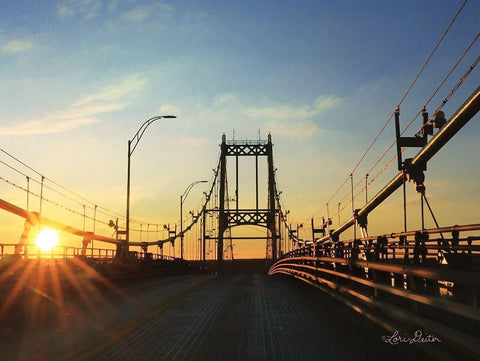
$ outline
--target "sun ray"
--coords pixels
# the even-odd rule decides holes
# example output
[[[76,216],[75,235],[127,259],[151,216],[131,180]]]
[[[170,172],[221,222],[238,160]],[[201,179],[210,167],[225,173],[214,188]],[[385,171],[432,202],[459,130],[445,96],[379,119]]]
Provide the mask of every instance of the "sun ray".
[[[10,308],[11,304],[15,301],[27,280],[38,262],[38,260],[33,260],[28,262],[26,267],[22,274],[16,282],[15,286],[11,290],[0,310],[0,317],[5,317],[6,311]]]
[[[51,301],[51,303],[56,304],[54,305],[60,306],[61,304],[55,299],[50,296],[46,293],[39,289],[28,284],[25,284],[25,288],[26,287],[30,289],[36,294],[42,297],[43,299]]]
[[[39,317],[39,306],[41,300],[39,296],[39,292],[44,292],[45,284],[45,266],[44,261],[40,259],[37,264],[36,271],[33,275],[32,283],[36,286],[31,286],[26,281],[25,286],[29,288],[34,291],[33,295],[30,299],[30,311],[28,314],[28,320],[32,329],[35,327]]]
[[[67,323],[67,320],[65,312],[65,307],[64,298],[60,281],[58,273],[58,263],[59,262],[55,261],[54,267],[50,267],[50,277],[55,298],[55,300],[59,307],[59,314],[58,312],[60,322],[62,327],[65,327]]]
[[[74,288],[84,303],[89,309],[92,313],[98,311],[91,301],[84,288],[84,287],[74,274],[67,264],[63,263],[60,263],[60,267],[62,272],[66,277],[70,283]]]
[[[89,275],[98,282],[105,286],[119,295],[126,300],[133,301],[134,299],[115,285],[109,280],[99,273],[94,269],[78,258],[74,258],[72,261],[74,264],[80,267]]]
[[[8,267],[8,269],[3,272],[0,276],[0,284],[1,284],[9,278],[19,269],[24,265],[25,261],[21,259],[18,259],[18,260]]]

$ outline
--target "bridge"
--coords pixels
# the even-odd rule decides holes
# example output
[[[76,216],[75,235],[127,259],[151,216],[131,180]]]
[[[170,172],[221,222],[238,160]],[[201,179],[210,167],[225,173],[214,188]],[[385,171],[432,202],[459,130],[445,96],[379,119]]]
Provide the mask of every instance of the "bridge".
[[[262,140],[221,140],[219,161],[200,207],[182,224],[151,225],[130,227],[130,232],[144,232],[136,242],[119,220],[104,221],[100,215],[112,216],[108,211],[95,206],[94,231],[85,230],[85,222],[90,219],[85,210],[76,214],[83,219],[83,229],[43,215],[42,205],[50,203],[71,213],[75,211],[43,195],[43,190],[53,188],[43,174],[38,182],[41,192],[37,193],[29,187],[34,178],[27,177],[27,188],[3,178],[9,184],[25,192],[27,205],[23,208],[4,199],[0,200],[0,209],[24,220],[24,228],[17,243],[1,244],[0,286],[4,295],[1,306],[3,359],[112,359],[217,360],[228,358],[243,360],[261,360],[374,359],[390,357],[397,359],[477,359],[480,355],[478,302],[480,283],[480,223],[439,227],[426,194],[425,173],[428,162],[480,109],[480,88],[465,103],[447,120],[440,110],[430,117],[423,108],[421,130],[413,137],[404,137],[399,129],[400,113],[398,107],[395,113],[397,174],[360,208],[354,208],[354,202],[367,188],[356,193],[351,175],[351,201],[344,206],[352,209],[349,217],[340,223],[339,214],[310,220],[309,237],[300,237],[300,228],[309,226],[288,223],[288,212],[282,205],[274,162],[272,137]],[[368,215],[402,186],[405,195],[407,181],[412,181],[421,203],[421,229],[407,230],[406,197],[403,204],[404,231],[372,236],[368,233]],[[82,247],[67,245],[43,252],[30,240],[46,227],[77,237]],[[252,207],[240,208],[239,157],[249,157],[254,163]],[[235,259],[233,240],[253,239],[265,242],[266,258],[254,260]],[[262,236],[233,235],[232,228],[257,225],[265,230]],[[260,197],[259,164],[266,164],[266,201]],[[229,193],[227,170],[234,169],[234,198]],[[403,150],[413,147],[420,148],[413,158],[402,159]],[[433,229],[425,226],[425,207],[436,225]],[[30,197],[38,197],[39,211],[31,211]],[[348,228],[353,228],[353,238],[341,236]],[[93,247],[93,242],[111,245],[106,248]],[[113,236],[101,235],[105,229],[113,229]],[[227,167],[227,159],[234,159],[233,167]]]
[[[455,112],[446,115],[442,108],[478,62],[478,58],[439,106],[429,116],[425,104],[405,128],[401,130],[400,102],[379,133],[393,120],[395,133],[394,141],[363,177],[355,180],[356,172],[378,135],[340,186],[322,208],[306,222],[292,222],[290,212],[284,205],[278,180],[280,176],[274,162],[273,138],[244,140],[221,138],[219,159],[210,181],[192,181],[180,198],[180,221],[170,223],[150,223],[129,217],[130,176],[127,182],[127,216],[107,209],[59,184],[8,152],[2,149],[3,184],[16,192],[11,198],[1,196],[0,207],[10,221],[23,223],[16,242],[0,243],[0,287],[3,296],[0,303],[0,359],[39,360],[65,359],[84,360],[156,359],[163,360],[311,360],[390,359],[475,360],[480,358],[480,223],[439,225],[427,191],[427,164],[478,113],[480,106],[480,87]],[[402,217],[403,229],[370,235],[371,215],[398,190],[402,191],[401,203],[390,217]],[[238,259],[234,250],[237,242],[252,241],[265,247],[265,257],[260,259]],[[184,216],[183,205],[192,188],[200,183],[208,183],[198,207]],[[419,228],[409,227],[411,207],[407,197],[407,183],[413,183],[419,219]],[[149,119],[128,143],[129,171],[131,156],[147,127],[162,116]],[[411,136],[403,135],[421,114],[419,129]],[[245,176],[239,164],[243,157],[252,166]],[[248,178],[254,186],[243,190],[240,185],[241,176]],[[395,156],[381,168],[377,168],[391,149]],[[55,246],[59,233],[68,236],[69,241]],[[387,174],[392,177],[382,184],[378,180]],[[343,199],[339,192],[350,185]],[[241,229],[256,229],[255,236]]]

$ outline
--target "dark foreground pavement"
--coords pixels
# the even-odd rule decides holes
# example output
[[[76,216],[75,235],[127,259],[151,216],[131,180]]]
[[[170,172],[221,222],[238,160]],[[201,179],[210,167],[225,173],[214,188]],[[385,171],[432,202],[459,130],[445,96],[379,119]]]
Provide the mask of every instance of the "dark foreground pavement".
[[[9,316],[2,319],[2,333],[0,341],[0,359],[7,360],[231,360],[405,360],[418,358],[415,347],[410,345],[395,346],[383,344],[381,340],[382,330],[376,328],[361,316],[312,288],[289,279],[256,274],[232,274],[220,276],[197,275],[166,277],[123,285],[121,289],[81,285],[85,290],[83,295],[76,289],[76,297],[66,295],[61,307],[54,302],[46,302],[46,306],[23,310],[28,316],[16,316],[20,323],[11,318],[21,310],[12,310]],[[42,309],[42,317],[32,315]]]

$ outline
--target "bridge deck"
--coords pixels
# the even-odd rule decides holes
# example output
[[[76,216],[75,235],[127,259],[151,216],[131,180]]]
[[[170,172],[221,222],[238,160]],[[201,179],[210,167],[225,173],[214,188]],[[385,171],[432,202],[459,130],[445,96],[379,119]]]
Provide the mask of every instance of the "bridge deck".
[[[336,338],[339,334],[332,333],[327,321],[317,311],[312,318],[311,307],[304,308],[305,303],[300,302],[298,293],[291,292],[287,284],[278,279],[268,278],[262,275],[233,275],[218,277],[176,304],[167,311],[156,315],[152,320],[142,325],[125,339],[125,344],[121,346],[114,345],[102,353],[100,359],[109,360],[151,359],[176,360],[318,360],[318,355],[324,354],[329,355],[329,359],[346,359],[347,355],[340,346],[341,338]]]
[[[0,359],[131,360],[345,360],[378,359],[383,355],[393,359],[408,359],[399,347],[383,345],[380,339],[382,332],[366,322],[363,318],[350,310],[334,304],[330,299],[315,290],[283,278],[256,274],[231,274],[218,276],[180,276],[149,280],[123,287],[121,296],[116,292],[92,287],[95,292],[86,297],[64,301],[66,317],[62,322],[55,310],[45,313],[42,319],[26,323],[12,335],[2,335]],[[414,351],[410,345],[409,352]]]

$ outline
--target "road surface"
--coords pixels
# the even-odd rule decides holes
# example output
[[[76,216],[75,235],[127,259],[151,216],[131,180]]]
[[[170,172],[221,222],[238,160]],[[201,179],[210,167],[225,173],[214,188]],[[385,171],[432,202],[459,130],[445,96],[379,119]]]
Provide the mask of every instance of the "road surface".
[[[406,359],[415,357],[415,348],[410,345],[408,349],[381,343],[382,330],[372,325],[361,316],[313,288],[289,279],[259,274],[227,274],[223,275],[186,275],[151,279],[115,286],[95,283],[78,285],[63,293],[63,302],[53,295],[41,294],[25,287],[14,306],[2,320],[0,359],[5,360],[264,360],[346,360]]]

